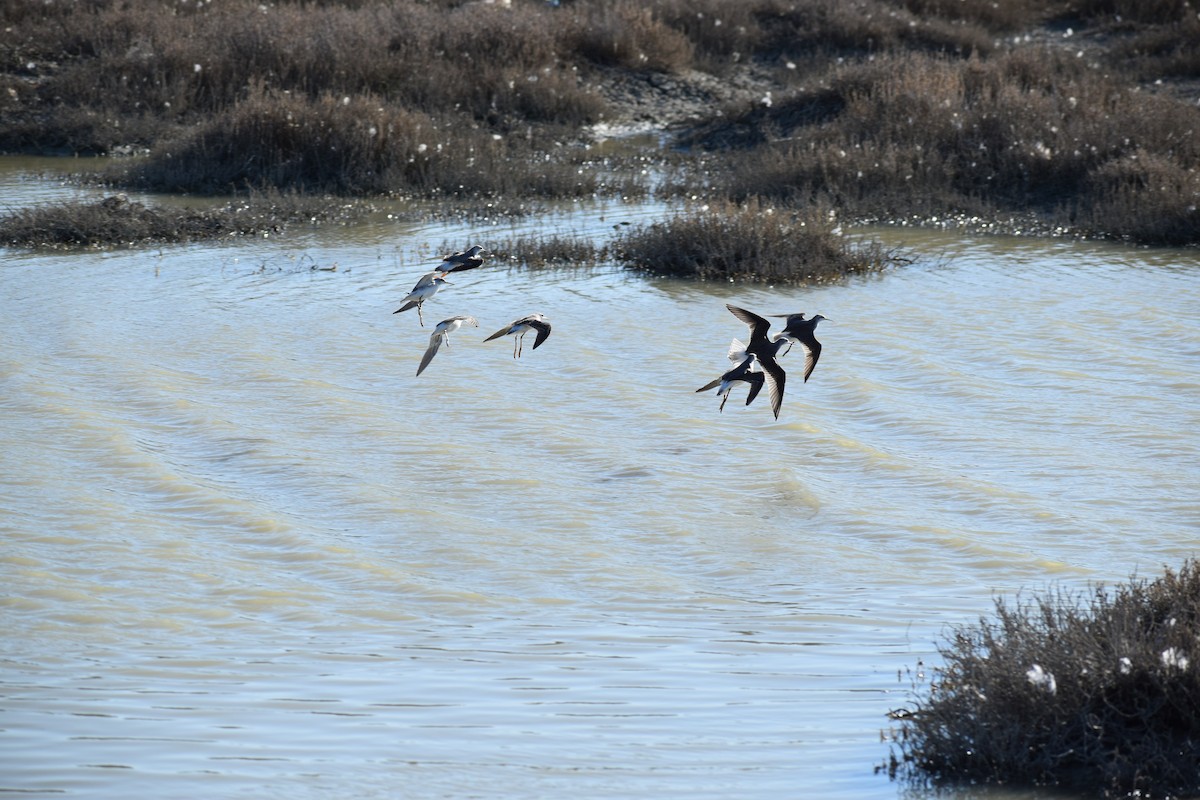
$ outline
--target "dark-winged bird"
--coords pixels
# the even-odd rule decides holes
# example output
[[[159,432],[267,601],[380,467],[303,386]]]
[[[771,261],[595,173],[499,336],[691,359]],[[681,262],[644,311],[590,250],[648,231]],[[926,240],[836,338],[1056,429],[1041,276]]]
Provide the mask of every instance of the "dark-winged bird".
[[[746,353],[744,345],[735,338],[730,345],[729,357],[735,366],[713,381],[696,390],[699,393],[716,387],[718,396],[722,398],[719,408],[722,412],[734,383],[741,381],[746,382],[750,388],[745,405],[750,405],[760,392],[764,382],[764,375],[755,355]]]
[[[545,316],[539,312],[518,319],[485,339],[484,341],[490,341],[505,335],[512,335],[516,337],[514,341],[514,358],[520,357],[523,347],[523,338],[531,330],[537,331],[532,350],[538,348],[546,339],[550,335],[551,327]]]
[[[786,380],[786,374],[776,361],[776,354],[789,340],[780,333],[768,338],[769,321],[761,316],[727,303],[727,309],[749,327],[750,335],[745,348],[747,355],[754,355],[763,372],[775,419],[779,416]]]
[[[804,313],[784,315],[773,315],[787,320],[782,332],[776,337],[785,337],[790,341],[799,343],[805,351],[805,363],[803,377],[805,383],[813,371],[821,353],[822,345],[815,338],[815,329],[819,321],[830,321],[820,314],[816,314],[810,319],[804,319]]]
[[[443,275],[476,268],[482,266],[484,259],[480,254],[483,248],[477,245],[465,251],[460,251],[443,257],[442,262],[437,271]]]

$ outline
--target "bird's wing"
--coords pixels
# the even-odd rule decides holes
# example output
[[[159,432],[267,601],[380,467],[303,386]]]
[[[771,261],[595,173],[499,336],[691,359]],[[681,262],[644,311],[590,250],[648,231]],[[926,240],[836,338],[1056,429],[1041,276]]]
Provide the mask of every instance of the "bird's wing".
[[[800,342],[805,350],[805,361],[803,379],[805,383],[813,371],[818,360],[822,349],[821,343],[816,340],[811,331],[805,331],[800,338]]]
[[[438,276],[439,272],[435,271],[433,272],[429,272],[422,276],[414,286],[413,290],[414,292],[427,287],[433,283],[435,278]]]
[[[448,325],[457,322],[461,324],[469,323],[477,327],[478,327],[478,322],[474,317],[465,315],[456,315],[446,319],[439,323],[439,325]]]
[[[740,362],[746,357],[746,347],[739,339],[735,338],[731,342],[728,352],[728,357],[730,361]]]
[[[804,321],[805,313],[803,312],[797,312],[799,313],[772,315],[769,315],[775,318],[781,318],[786,319],[785,328],[789,327],[796,323]]]
[[[484,341],[490,341],[510,333],[516,325],[518,323],[511,323],[485,339]]]
[[[747,374],[754,371],[758,360],[756,356],[752,354],[744,354],[741,361],[734,367],[725,374],[726,378],[732,380],[741,380]]]
[[[526,323],[536,330],[537,334],[532,349],[536,349],[549,337],[551,330],[551,325],[546,321],[538,319],[531,319]]]
[[[422,373],[433,359],[445,338],[444,334],[435,332],[430,338],[430,343],[422,358],[416,374],[418,376]]]
[[[773,412],[777,420],[780,412],[786,379],[786,372],[772,359],[762,364],[764,375]]]
[[[762,317],[744,309],[727,304],[726,307],[736,317],[749,326],[751,340],[758,338],[766,339],[767,331],[770,326],[769,321]]]
[[[745,405],[749,406],[758,395],[762,388],[764,383],[763,373],[759,372],[753,372],[748,374],[742,379],[750,384],[750,390]]]
[[[409,301],[393,312],[393,314],[402,312],[410,309],[418,305],[417,301]]]
[[[483,257],[467,257],[466,259],[460,260],[457,259],[444,261],[441,266],[440,271],[444,273],[463,271],[479,267],[483,264]]]

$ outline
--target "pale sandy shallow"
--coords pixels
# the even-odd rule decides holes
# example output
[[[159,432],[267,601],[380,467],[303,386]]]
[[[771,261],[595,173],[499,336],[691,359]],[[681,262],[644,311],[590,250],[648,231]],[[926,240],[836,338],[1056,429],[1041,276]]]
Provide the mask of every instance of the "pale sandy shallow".
[[[645,280],[615,270],[538,274],[496,268],[464,274],[426,306],[427,321],[472,313],[481,327],[461,329],[420,379],[412,377],[431,331],[393,309],[443,241],[484,242],[511,229],[380,225],[275,241],[97,254],[5,254],[0,292],[0,536],[0,789],[40,796],[269,797],[896,797],[899,789],[871,771],[888,754],[878,735],[909,686],[896,672],[931,659],[944,627],[986,614],[996,593],[1149,574],[1196,554],[1200,530],[1200,267],[1196,253],[906,232],[889,234],[928,258],[915,266],[833,287],[775,289]],[[692,391],[722,371],[728,339],[745,334],[725,301],[766,313],[822,312],[825,353],[809,383],[790,385],[777,423],[762,400],[749,409]],[[508,341],[481,342],[490,331],[533,310],[549,315],[555,330],[544,346],[514,361]],[[656,211],[616,207],[526,223],[597,232]]]

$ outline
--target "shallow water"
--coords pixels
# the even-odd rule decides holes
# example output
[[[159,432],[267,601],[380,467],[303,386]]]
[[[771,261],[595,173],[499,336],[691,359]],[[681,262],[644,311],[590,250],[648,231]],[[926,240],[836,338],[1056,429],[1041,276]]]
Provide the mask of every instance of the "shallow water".
[[[34,796],[325,797],[898,797],[902,788],[872,771],[889,753],[879,736],[910,687],[897,671],[933,662],[945,627],[988,614],[995,594],[1156,574],[1200,551],[1200,255],[1186,251],[894,230],[874,232],[923,256],[918,264],[828,287],[773,288],[646,279],[615,269],[533,272],[494,267],[461,274],[426,306],[426,324],[463,312],[480,318],[414,379],[431,328],[392,312],[444,241],[485,243],[526,229],[608,234],[616,221],[650,219],[659,209],[581,206],[573,213],[494,226],[409,225],[387,221],[261,240],[131,251],[3,255],[0,421],[0,576],[0,789]],[[726,368],[725,346],[746,329],[723,308],[727,301],[764,313],[822,312],[823,357],[809,383],[790,382],[778,423],[763,398],[748,408],[693,391]],[[10,161],[0,184],[10,206],[81,193]],[[504,323],[538,310],[555,326],[546,344],[513,360],[510,340],[481,341]],[[783,361],[794,378],[803,362],[796,352]]]

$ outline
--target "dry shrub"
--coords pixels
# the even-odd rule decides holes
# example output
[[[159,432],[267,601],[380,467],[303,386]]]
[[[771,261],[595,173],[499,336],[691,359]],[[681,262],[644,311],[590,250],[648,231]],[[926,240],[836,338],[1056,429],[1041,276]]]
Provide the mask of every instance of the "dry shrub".
[[[10,246],[37,248],[100,247],[180,242],[252,234],[264,231],[277,232],[290,223],[320,221],[354,216],[358,211],[344,205],[332,204],[324,198],[269,194],[220,208],[199,210],[176,207],[151,207],[116,194],[98,202],[62,202],[17,211],[0,219],[0,242]]]
[[[802,3],[795,3],[761,18],[763,50],[801,60],[826,59],[834,55],[849,56],[910,50],[918,52],[940,52],[966,55],[975,52],[989,52],[993,46],[993,39],[984,28],[973,24],[915,15],[890,3],[862,0],[847,2],[843,0],[809,0]]]
[[[974,24],[990,31],[1005,32],[1032,29],[1052,17],[1063,13],[1065,5],[1061,3],[1049,3],[1042,0],[1006,0],[1000,3],[993,0],[900,0],[900,5],[916,16],[939,18],[947,21]]]
[[[148,160],[133,167],[128,176],[130,184],[159,191],[218,193],[267,187],[352,194],[385,193],[391,188],[421,183],[436,157],[443,136],[430,117],[383,108],[375,98],[339,98],[326,95],[313,102],[302,96],[259,90],[244,102],[176,140],[158,147]]]
[[[636,70],[647,70],[663,72],[676,72],[691,65],[693,52],[692,44],[685,36],[662,21],[652,8],[632,0],[620,0],[614,3],[592,3],[582,7],[576,29],[574,48],[579,54],[597,64]]]
[[[904,772],[915,782],[982,782],[1023,785],[1051,785],[1096,796],[1193,796],[1200,792],[1200,632],[1200,562],[1193,560],[1153,581],[1133,580],[1109,592],[1100,586],[1087,598],[1056,591],[1011,607],[998,599],[995,617],[953,630],[951,641],[938,649],[945,663],[915,699],[915,708],[895,715],[902,719],[892,757],[892,773]]]
[[[658,15],[668,25],[682,34],[690,42],[697,57],[703,59],[706,68],[720,71],[722,66],[746,60],[761,49],[765,40],[765,27],[784,5],[783,0],[745,0],[736,4],[725,0],[661,0],[656,5]]]
[[[612,248],[617,259],[634,268],[665,275],[705,279],[779,283],[820,282],[884,266],[893,256],[873,246],[856,247],[838,233],[828,215],[812,210],[802,212],[775,209],[753,200],[743,205],[721,204],[675,215],[660,223],[634,226],[617,236]]]
[[[1085,194],[1080,200],[1076,224],[1098,236],[1130,239],[1138,242],[1181,246],[1200,242],[1200,170],[1185,169],[1173,159],[1139,151],[1104,164],[1089,174]]]
[[[1118,19],[1146,24],[1166,24],[1184,21],[1186,17],[1196,15],[1195,5],[1187,0],[1081,0],[1073,5],[1074,12],[1087,19]]]
[[[249,99],[183,136],[156,148],[148,158],[122,170],[120,180],[137,187],[159,191],[218,194],[251,189],[272,189],[353,195],[372,195],[556,197],[592,195],[601,189],[596,168],[585,170],[574,162],[547,159],[535,161],[522,140],[493,135],[451,119],[439,119],[393,107],[371,96],[325,96],[314,99],[257,88]]]
[[[762,196],[778,200],[824,200],[859,215],[898,218],[919,215],[1027,209],[1078,221],[1101,207],[1112,181],[1092,173],[1139,151],[1156,154],[1174,164],[1181,177],[1158,185],[1156,207],[1185,209],[1196,204],[1192,177],[1200,167],[1200,110],[1166,96],[1137,91],[1073,57],[1051,50],[1030,49],[988,59],[953,60],[909,53],[850,66],[832,78],[828,89],[786,97],[771,110],[753,109],[724,128],[705,130],[698,143],[754,142],[746,131],[773,132],[775,139],[726,160],[725,191],[734,199]],[[1105,216],[1106,234],[1152,241],[1163,226],[1144,227],[1145,214],[1120,219],[1120,201]],[[1177,232],[1186,232],[1188,226],[1170,223]]]
[[[428,114],[458,113],[508,129],[523,121],[575,127],[599,118],[606,108],[600,96],[583,89],[576,73],[561,57],[575,37],[573,24],[548,24],[552,10],[524,4],[507,9],[474,4],[448,11],[412,3],[347,5],[265,4],[244,0],[215,3],[79,3],[74,14],[36,16],[23,4],[7,14],[17,20],[9,47],[0,46],[0,65],[15,73],[32,63],[37,71],[36,106],[85,109],[118,127],[125,116],[151,114],[159,117],[158,134],[229,109],[260,87],[310,96],[371,94]]]
[[[1135,71],[1143,82],[1152,84],[1156,81],[1169,81],[1174,78],[1200,79],[1200,47],[1195,46],[1200,40],[1200,15],[1192,14],[1175,23],[1150,27],[1134,33],[1124,40],[1115,40],[1105,61],[1121,71]]]
[[[506,262],[512,265],[529,268],[582,269],[593,267],[606,253],[606,247],[596,245],[592,239],[574,235],[518,235],[499,242],[492,248],[493,258],[498,263]]]

